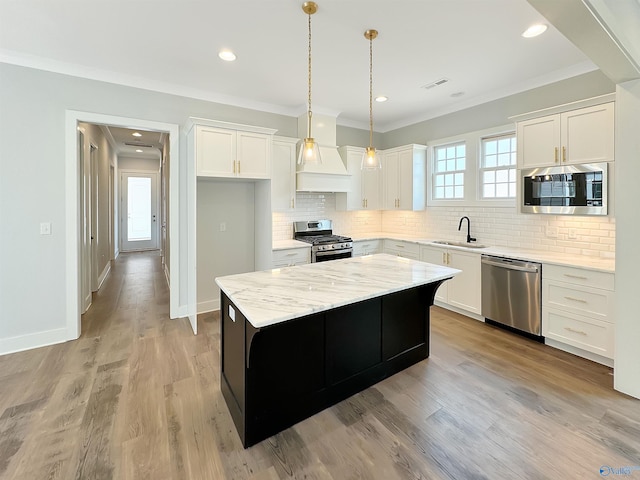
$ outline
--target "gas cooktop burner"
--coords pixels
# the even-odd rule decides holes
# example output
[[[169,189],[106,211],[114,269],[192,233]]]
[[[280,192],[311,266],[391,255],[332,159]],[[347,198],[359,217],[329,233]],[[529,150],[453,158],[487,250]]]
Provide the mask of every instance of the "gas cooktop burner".
[[[303,236],[297,237],[297,240],[303,241],[310,244],[315,245],[319,245],[337,243],[351,242],[353,240],[349,237],[342,236],[336,235],[330,235],[319,235]]]

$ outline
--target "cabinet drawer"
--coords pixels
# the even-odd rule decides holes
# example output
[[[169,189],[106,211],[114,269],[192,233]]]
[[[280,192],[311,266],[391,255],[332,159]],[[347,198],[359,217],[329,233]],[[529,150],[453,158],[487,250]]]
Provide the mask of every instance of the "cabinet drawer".
[[[578,268],[544,264],[542,271],[543,279],[552,280],[593,287],[607,290],[614,291],[614,279],[615,277],[613,273],[589,270]]]
[[[614,336],[615,328],[613,324],[562,311],[543,307],[542,312],[542,318],[543,336],[611,359],[614,353]]]
[[[608,322],[613,322],[613,317],[612,313],[613,305],[613,293],[609,291],[590,287],[578,286],[550,280],[543,280],[543,285],[542,300],[543,306],[559,309],[585,315]]]
[[[353,255],[355,256],[370,255],[368,254],[380,253],[382,249],[381,240],[368,240],[364,241],[359,241],[353,242]]]
[[[298,248],[292,249],[277,250],[273,251],[272,260],[272,264],[273,268],[277,268],[310,263],[310,248]]]
[[[390,254],[418,260],[420,257],[420,246],[416,243],[407,242],[390,240],[384,240],[384,252]]]

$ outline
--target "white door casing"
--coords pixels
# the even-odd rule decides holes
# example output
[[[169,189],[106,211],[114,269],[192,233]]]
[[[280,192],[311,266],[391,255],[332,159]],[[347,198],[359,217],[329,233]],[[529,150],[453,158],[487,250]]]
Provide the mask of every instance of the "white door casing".
[[[169,238],[173,254],[170,257],[170,319],[188,316],[188,306],[185,301],[187,276],[185,272],[180,272],[180,260],[187,258],[190,238],[195,236],[195,232],[185,232],[181,239],[179,217],[180,205],[187,205],[187,192],[180,189],[180,177],[183,173],[179,152],[179,126],[175,124],[130,118],[97,113],[67,110],[65,118],[65,245],[66,316],[67,320],[65,340],[77,339],[81,334],[82,292],[82,273],[81,269],[83,250],[82,220],[83,216],[81,196],[83,192],[82,162],[83,156],[78,147],[78,124],[82,122],[140,129],[168,132],[170,136],[171,175],[169,180],[170,224]]]

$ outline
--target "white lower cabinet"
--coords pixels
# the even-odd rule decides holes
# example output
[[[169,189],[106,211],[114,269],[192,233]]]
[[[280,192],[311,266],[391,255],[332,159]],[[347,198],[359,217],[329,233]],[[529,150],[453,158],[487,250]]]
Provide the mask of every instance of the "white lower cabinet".
[[[479,253],[468,252],[460,250],[427,246],[423,245],[420,249],[420,259],[426,262],[458,269],[462,272],[439,287],[436,293],[436,300],[461,310],[479,315],[481,314],[481,257]]]
[[[552,265],[543,265],[542,298],[542,325],[544,337],[608,359],[613,359],[615,324],[613,314],[614,288],[614,274],[610,273],[577,268]]]
[[[394,240],[385,239],[384,241],[383,252],[389,254],[411,259],[418,260],[420,259],[420,246],[416,243]]]
[[[311,260],[311,247],[299,247],[301,248],[296,248],[277,250],[273,250],[272,261],[272,268],[281,268],[290,266],[308,264]]]
[[[361,240],[353,242],[353,256],[355,257],[368,255],[380,253],[382,252],[382,241],[378,239],[372,240]]]

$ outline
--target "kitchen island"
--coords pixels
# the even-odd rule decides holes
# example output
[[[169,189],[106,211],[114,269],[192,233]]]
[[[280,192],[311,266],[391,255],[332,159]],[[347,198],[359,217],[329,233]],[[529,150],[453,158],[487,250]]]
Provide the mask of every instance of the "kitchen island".
[[[246,448],[428,357],[429,353],[429,310],[439,284],[457,274],[460,270],[384,254],[367,256],[222,277],[215,279],[221,291],[221,389],[243,444]]]

